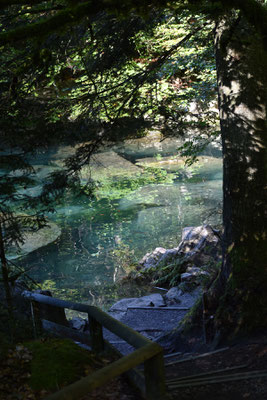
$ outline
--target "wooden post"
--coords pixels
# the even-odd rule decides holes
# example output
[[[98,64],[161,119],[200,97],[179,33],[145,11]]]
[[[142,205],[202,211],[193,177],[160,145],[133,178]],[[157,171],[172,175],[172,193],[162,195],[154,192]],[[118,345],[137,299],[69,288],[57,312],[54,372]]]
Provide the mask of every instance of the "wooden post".
[[[31,302],[31,312],[33,327],[33,335],[35,339],[36,339],[41,336],[41,335],[43,332],[42,322],[42,318],[40,309],[40,305],[38,302],[32,301]]]
[[[166,393],[165,376],[164,367],[163,350],[161,352],[144,362],[144,369],[146,389],[146,398],[149,400],[162,400],[166,398]]]
[[[92,346],[92,350],[96,352],[100,352],[104,350],[104,346],[103,331],[102,325],[94,318],[92,317],[88,314],[89,327],[91,338]]]
[[[44,304],[36,302],[35,303],[38,308],[39,308],[40,318],[43,319],[48,320],[67,327],[69,326],[69,324],[66,318],[65,312],[64,308],[55,306],[55,305]],[[52,295],[50,291],[46,290],[37,290],[36,293],[52,297]]]
[[[34,339],[37,339],[37,334],[36,323],[34,311],[34,303],[31,301],[30,303],[31,313],[33,328],[33,335]]]

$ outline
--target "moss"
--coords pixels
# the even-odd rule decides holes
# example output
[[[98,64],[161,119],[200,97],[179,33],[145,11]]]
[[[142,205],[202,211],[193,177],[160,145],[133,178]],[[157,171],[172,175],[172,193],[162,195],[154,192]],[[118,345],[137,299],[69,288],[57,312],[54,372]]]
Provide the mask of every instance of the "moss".
[[[35,390],[50,390],[57,389],[63,385],[70,383],[80,378],[85,373],[85,368],[90,371],[96,359],[93,353],[87,351],[81,348],[69,340],[63,339],[51,339],[43,341],[35,341],[24,344],[32,353],[30,385]]]

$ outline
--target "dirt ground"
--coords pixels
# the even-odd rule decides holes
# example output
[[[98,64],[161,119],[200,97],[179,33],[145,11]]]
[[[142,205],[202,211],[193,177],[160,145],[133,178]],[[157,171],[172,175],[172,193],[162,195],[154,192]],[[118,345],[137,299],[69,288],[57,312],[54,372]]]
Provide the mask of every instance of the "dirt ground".
[[[191,387],[181,387],[186,381],[179,381],[180,387],[169,391],[171,400],[205,400],[241,400],[245,399],[250,400],[267,400],[267,338],[258,341],[240,344],[230,346],[219,352],[202,357],[174,364],[167,367],[167,380],[170,380],[169,387],[171,383],[175,385],[172,380],[190,375],[203,374],[198,377],[191,377]],[[230,379],[225,382],[214,382],[217,378],[222,379]],[[210,379],[213,383],[205,383],[203,379]],[[181,355],[180,360],[186,358],[186,355]],[[257,377],[262,372],[266,376]],[[243,376],[248,379],[238,379]],[[170,358],[169,363],[175,361]],[[209,373],[214,373],[211,375],[203,375]],[[199,384],[201,379],[204,384]]]
[[[188,354],[182,354],[175,357],[166,358],[166,373],[168,388],[168,400],[175,400],[267,400],[267,337],[226,347],[219,352],[208,354]],[[41,392],[34,392],[29,386],[27,382],[30,374],[28,369],[27,354],[24,350],[24,359],[12,356],[3,361],[0,366],[0,400],[7,400],[36,400],[43,399],[50,393],[45,391]],[[120,377],[87,395],[80,400],[141,400],[142,396],[129,385],[124,378]],[[192,375],[191,384],[181,379]],[[225,382],[213,382],[217,379],[229,379]],[[180,384],[180,387],[175,389],[170,386]],[[246,379],[238,379],[245,374]],[[207,383],[206,379],[214,381]],[[178,377],[181,380],[175,383]],[[264,375],[258,378],[258,374]],[[202,383],[199,379],[205,379]]]

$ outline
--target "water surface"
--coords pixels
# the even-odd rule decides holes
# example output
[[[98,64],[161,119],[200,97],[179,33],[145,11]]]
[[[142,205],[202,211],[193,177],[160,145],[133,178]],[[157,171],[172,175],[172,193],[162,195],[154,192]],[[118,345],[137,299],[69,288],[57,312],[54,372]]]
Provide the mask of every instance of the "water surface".
[[[56,291],[57,296],[98,304],[113,293],[112,285],[122,277],[131,266],[156,247],[172,248],[177,246],[181,238],[182,229],[187,226],[194,226],[204,223],[221,224],[220,204],[222,197],[222,164],[220,158],[209,156],[202,159],[201,166],[193,168],[191,172],[181,173],[181,165],[174,162],[171,156],[162,159],[158,155],[158,148],[154,149],[154,158],[151,158],[151,145],[149,146],[149,158],[142,147],[142,154],[131,152],[131,162],[122,160],[121,170],[116,163],[113,171],[110,164],[106,164],[112,161],[112,153],[107,156],[102,163],[95,163],[95,176],[101,180],[106,171],[109,176],[113,174],[117,180],[129,172],[130,176],[136,176],[137,165],[154,162],[169,173],[178,173],[172,183],[146,183],[145,185],[116,198],[116,192],[103,195],[103,184],[98,199],[93,201],[88,198],[66,199],[57,208],[57,212],[48,216],[51,220],[60,226],[62,233],[56,241],[31,253],[20,259],[19,263],[30,270],[30,276],[46,287]],[[51,169],[58,168],[62,160],[61,155],[67,153],[66,148],[56,153],[44,154],[35,161],[41,181]],[[37,193],[40,186],[29,189]],[[127,162],[130,168],[127,172]]]

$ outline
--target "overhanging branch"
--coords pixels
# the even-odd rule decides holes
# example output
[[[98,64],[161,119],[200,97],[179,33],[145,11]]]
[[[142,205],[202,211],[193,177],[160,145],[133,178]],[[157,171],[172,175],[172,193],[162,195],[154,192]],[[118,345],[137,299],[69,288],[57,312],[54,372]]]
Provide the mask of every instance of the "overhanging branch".
[[[46,35],[54,31],[59,31],[64,28],[80,20],[88,15],[97,13],[104,8],[102,2],[88,1],[87,2],[80,4],[75,7],[70,7],[58,12],[56,15],[49,17],[35,23],[25,25],[17,28],[10,31],[6,32],[0,34],[0,45],[4,45],[23,40]]]
[[[6,8],[6,7],[14,5],[22,5],[20,6],[27,5],[36,5],[44,2],[46,0],[0,0],[0,9]]]
[[[108,2],[104,0],[92,0],[81,3],[77,2],[77,6],[67,8],[59,12],[55,15],[32,24],[28,24],[10,31],[0,34],[0,45],[5,45],[14,42],[40,36],[64,28],[69,25],[77,22],[86,16],[95,15],[98,11],[117,12],[127,14],[130,10],[139,9],[141,5],[140,1],[119,2],[115,0]],[[249,22],[259,31],[263,38],[267,40],[267,8],[262,4],[256,0],[221,0],[221,4],[227,9],[231,8],[236,9],[240,9]],[[13,5],[35,5],[47,2],[40,0],[0,0],[0,9]],[[156,1],[152,3],[154,7],[172,7],[172,2],[162,1]],[[194,5],[199,4],[200,10],[204,0],[193,0]],[[212,4],[216,0],[211,0]],[[152,5],[149,1],[148,4]]]

